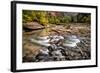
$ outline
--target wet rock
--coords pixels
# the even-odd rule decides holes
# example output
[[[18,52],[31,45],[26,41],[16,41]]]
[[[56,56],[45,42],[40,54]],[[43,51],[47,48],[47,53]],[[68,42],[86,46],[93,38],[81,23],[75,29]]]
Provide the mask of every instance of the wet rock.
[[[49,59],[49,55],[41,53],[40,53],[35,57],[37,60],[38,61],[48,61]]]
[[[49,46],[43,46],[37,50],[37,45],[34,49],[33,46],[34,48],[33,44],[31,44],[24,46],[24,49],[26,49],[25,54],[25,56],[23,58],[24,62],[38,62],[53,61],[58,61],[73,60],[81,60],[90,59],[91,55],[90,43],[90,39],[81,39],[75,36],[70,36],[72,37],[68,36],[65,36],[64,38],[56,36],[54,37],[53,35],[52,37],[41,38],[42,43],[41,41],[41,43],[38,44],[46,44],[48,40],[50,40],[49,44],[48,42]],[[68,45],[72,44],[71,45],[75,44],[75,45],[74,47],[68,46]],[[44,42],[42,41],[46,40],[46,38],[48,38],[46,42]],[[65,45],[63,43],[67,44],[67,46],[63,46]],[[66,38],[67,42],[64,41]],[[39,42],[38,40],[37,42]],[[50,39],[51,38],[51,41]],[[39,53],[36,53],[37,52]]]
[[[35,62],[36,60],[34,56],[29,56],[31,57],[27,56],[24,56],[23,58],[23,62]]]

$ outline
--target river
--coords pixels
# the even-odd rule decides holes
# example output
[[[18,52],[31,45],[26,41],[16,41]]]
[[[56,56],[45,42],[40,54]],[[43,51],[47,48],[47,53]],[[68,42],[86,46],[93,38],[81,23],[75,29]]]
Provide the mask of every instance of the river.
[[[42,62],[47,61],[53,61],[57,60],[55,61],[70,60],[75,60],[86,59],[90,59],[90,38],[87,39],[86,37],[81,37],[74,35],[61,35],[54,33],[56,32],[51,32],[51,29],[49,28],[45,28],[47,29],[37,30],[32,33],[33,34],[27,35],[23,35],[23,46],[29,44],[29,42],[32,46],[32,47],[28,49],[30,50],[32,48],[33,51],[35,47],[36,50],[38,48],[39,49],[39,53],[35,55],[34,54],[34,53],[35,52],[31,53],[32,54],[31,56],[33,59],[33,55],[34,56],[34,60],[31,60],[32,62],[35,61],[33,62],[44,61]],[[23,47],[23,55],[25,58],[26,54],[26,47]],[[25,59],[27,58],[22,59],[24,60],[24,62],[30,61]],[[49,53],[51,54],[53,55],[49,55]],[[47,48],[50,47],[50,49]],[[55,58],[56,56],[56,60]]]

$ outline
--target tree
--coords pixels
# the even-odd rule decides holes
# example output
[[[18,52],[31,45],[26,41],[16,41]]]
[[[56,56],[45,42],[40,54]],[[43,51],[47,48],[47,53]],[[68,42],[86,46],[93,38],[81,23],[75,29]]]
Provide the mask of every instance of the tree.
[[[40,22],[39,20],[40,24],[41,24],[45,26],[47,26],[48,23],[47,12],[40,12]]]
[[[78,18],[78,22],[86,23],[90,23],[91,21],[91,14],[87,13],[79,13]]]

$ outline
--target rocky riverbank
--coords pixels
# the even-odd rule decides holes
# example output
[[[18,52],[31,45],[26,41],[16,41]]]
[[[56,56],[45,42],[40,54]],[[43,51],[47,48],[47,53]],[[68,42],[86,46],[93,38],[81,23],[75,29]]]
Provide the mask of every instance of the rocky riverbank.
[[[30,34],[25,34],[26,32],[22,33],[24,34],[23,36],[23,62],[38,62],[53,61],[58,61],[73,60],[83,60],[90,59],[91,57],[91,50],[90,45],[91,45],[90,41],[91,43],[90,36],[91,38],[90,33],[90,27],[78,25],[70,26],[68,29],[66,25],[66,27],[61,25],[57,25],[59,26],[54,26],[40,32],[41,31],[36,32],[38,31],[32,31],[32,33]],[[77,46],[73,47],[68,46],[66,47],[61,44],[64,42],[59,39],[57,42],[58,43],[53,43],[52,45],[48,47],[40,46],[38,44],[34,43],[31,41],[29,40],[35,37],[33,36],[37,37],[40,36],[44,37],[42,36],[46,36],[49,35],[47,36],[52,35],[56,35],[66,37],[64,36],[68,36],[72,37],[70,36],[75,35],[80,41],[81,42],[77,43]]]

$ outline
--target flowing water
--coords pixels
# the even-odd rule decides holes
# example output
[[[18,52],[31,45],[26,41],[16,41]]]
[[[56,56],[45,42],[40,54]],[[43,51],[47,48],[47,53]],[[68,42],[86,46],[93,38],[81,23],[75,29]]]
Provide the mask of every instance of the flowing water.
[[[50,61],[50,60],[52,61],[53,60],[54,62],[55,58],[55,56],[57,61],[62,60],[68,60],[83,59],[88,59],[90,58],[90,39],[89,41],[84,37],[78,37],[75,35],[68,35],[64,34],[66,35],[62,35],[52,34],[51,36],[50,28],[46,29],[38,30],[34,31],[31,35],[24,35],[23,38],[23,44],[32,43],[33,47],[35,48],[39,47],[40,51],[41,52],[43,53],[38,55],[40,56],[34,58],[37,59],[34,61]],[[51,47],[53,50],[54,51],[48,50],[48,47]],[[86,51],[84,56],[84,49],[88,49],[89,51]],[[60,40],[61,40],[60,45],[58,44],[60,43],[56,43]],[[49,53],[53,55],[52,56],[50,55],[48,59],[48,55]],[[63,49],[64,55],[62,52]],[[53,45],[52,43],[53,41]],[[87,44],[87,48],[86,46]],[[89,43],[86,43],[87,42]]]

